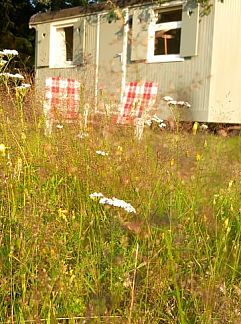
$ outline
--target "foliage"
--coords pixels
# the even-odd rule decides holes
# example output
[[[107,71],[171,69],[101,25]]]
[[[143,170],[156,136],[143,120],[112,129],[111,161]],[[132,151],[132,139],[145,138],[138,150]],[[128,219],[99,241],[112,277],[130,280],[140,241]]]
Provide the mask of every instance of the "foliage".
[[[89,2],[86,0],[72,0],[68,1],[64,0],[34,0],[34,4],[37,5],[37,4],[41,4],[47,8],[53,10],[57,10],[69,7],[88,5]],[[204,13],[206,14],[210,13],[211,7],[212,7],[211,0],[193,0],[200,4],[202,8]],[[156,0],[157,2],[161,3],[173,1],[175,0]],[[116,5],[115,1],[107,1]],[[98,3],[103,1],[99,1],[95,0],[97,1],[92,1],[92,3],[94,2]]]
[[[34,9],[29,1],[17,1],[10,0],[6,1],[0,1],[0,49],[8,48],[13,49],[17,49],[21,53],[20,60],[18,64],[30,67],[33,63],[34,43],[34,31],[30,31],[28,27],[29,17],[34,14]]]
[[[202,9],[202,15],[206,15],[210,14],[212,6],[213,6],[212,1],[213,0],[188,0],[188,1],[197,3],[198,5],[199,3]],[[174,0],[157,0],[158,3],[163,3],[172,1],[176,1]]]

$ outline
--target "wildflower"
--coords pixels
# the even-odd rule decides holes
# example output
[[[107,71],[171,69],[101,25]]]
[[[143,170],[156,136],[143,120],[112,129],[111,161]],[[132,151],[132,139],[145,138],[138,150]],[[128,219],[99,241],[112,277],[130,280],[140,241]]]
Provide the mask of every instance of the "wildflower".
[[[177,105],[177,101],[173,100],[169,101],[168,100],[168,105],[172,105],[176,106]]]
[[[136,213],[136,211],[134,207],[129,203],[125,202],[124,200],[118,199],[114,197],[110,198],[104,197],[105,196],[101,193],[99,192],[95,192],[89,195],[89,197],[94,200],[99,198],[99,203],[104,205],[108,205],[116,207],[123,208],[126,212],[131,213]]]
[[[21,74],[18,73],[14,74],[6,72],[7,73],[0,73],[0,77],[1,76],[8,78],[25,79],[24,78]]]
[[[168,96],[164,96],[163,99],[164,100],[169,102],[174,100],[172,97]]]
[[[117,156],[121,156],[123,153],[123,147],[122,146],[118,146],[116,150],[116,154]]]
[[[100,150],[97,150],[96,153],[98,155],[104,156],[108,156],[108,153]]]
[[[58,216],[64,220],[66,223],[68,221],[66,215],[68,214],[68,210],[60,208],[58,210]]]
[[[77,135],[77,136],[79,139],[83,139],[89,136],[89,134],[85,132],[82,132]]]
[[[17,73],[16,74],[12,74],[11,77],[13,78],[20,79],[24,79],[24,78],[21,74]]]
[[[2,142],[0,145],[0,153],[3,155],[1,156],[5,156],[6,148],[6,147]]]
[[[21,138],[24,142],[25,141],[27,137],[25,133],[23,131],[21,134]]]
[[[185,106],[187,108],[191,108],[191,106],[188,102],[184,101],[177,101],[177,105],[181,106]]]
[[[63,129],[63,125],[61,124],[57,124],[56,127],[56,128],[60,129]]]
[[[166,126],[166,125],[162,119],[160,118],[155,114],[154,114],[151,119],[146,120],[145,123],[147,125],[150,127],[151,127],[153,123],[158,124],[156,125],[160,128],[165,128]]]
[[[191,108],[191,104],[187,102],[184,102],[184,104],[186,107],[187,108]]]
[[[196,161],[200,161],[202,157],[198,152],[196,155]]]
[[[30,88],[32,86],[29,84],[22,83],[21,86],[18,86],[15,88],[21,90],[24,89],[22,90]]]
[[[165,96],[164,98],[163,96],[163,100],[167,101],[167,104],[170,106],[180,106],[188,108],[192,107],[191,106],[188,102],[184,101],[177,101],[173,99],[173,98],[169,96]]]
[[[10,55],[17,56],[18,55],[18,51],[16,50],[4,49],[0,54],[6,55]]]
[[[118,146],[117,149],[118,151],[122,152],[123,151],[123,147],[122,146]]]
[[[163,122],[161,123],[160,123],[158,127],[161,128],[165,128],[166,126],[167,125]]]
[[[208,129],[208,125],[204,124],[202,124],[201,126],[200,124],[200,129],[203,130],[207,130]]]
[[[229,223],[229,219],[227,217],[226,220],[224,222],[224,227],[227,228]]]
[[[95,192],[91,194],[88,196],[92,199],[96,199],[104,197],[104,195],[103,194],[99,192],[100,193]]]
[[[149,119],[150,120],[146,120],[145,123],[147,126],[151,127],[152,123],[153,122]]]
[[[157,123],[162,123],[163,121],[163,120],[159,118],[156,114],[154,114],[151,120],[152,121],[156,122]]]
[[[193,135],[196,135],[198,127],[198,122],[196,122],[193,124],[192,131]]]
[[[128,203],[123,200],[118,199],[114,197],[112,198],[108,198],[104,197],[100,199],[99,203],[101,204],[105,204],[110,205],[116,207],[123,208],[126,212],[131,213],[136,213],[136,211],[134,207],[129,203]]]
[[[230,189],[233,185],[234,184],[234,180],[230,180],[228,184],[228,188]]]
[[[130,277],[129,273],[126,273],[124,277],[123,285],[126,289],[127,288],[131,287],[132,283],[131,277]]]

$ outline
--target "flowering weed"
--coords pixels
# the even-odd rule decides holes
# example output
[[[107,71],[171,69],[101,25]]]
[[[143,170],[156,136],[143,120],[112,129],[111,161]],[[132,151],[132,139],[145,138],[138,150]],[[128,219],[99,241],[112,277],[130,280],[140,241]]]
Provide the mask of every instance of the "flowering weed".
[[[176,143],[176,135],[167,131],[152,132],[148,127],[140,141],[133,140],[133,130],[116,128],[106,122],[111,134],[107,139],[98,125],[86,132],[68,125],[55,129],[51,137],[44,137],[42,116],[29,88],[21,80],[19,97],[24,90],[22,99],[17,97],[15,87],[12,99],[7,101],[1,92],[0,135],[0,190],[1,194],[0,207],[0,277],[0,322],[22,323],[32,321],[66,322],[105,322],[114,323],[120,320],[131,323],[210,323],[214,322],[239,323],[241,319],[240,280],[241,232],[240,219],[241,207],[240,202],[241,158],[239,138],[221,138],[209,135],[204,132],[196,132],[196,136],[179,132],[178,147]],[[24,113],[14,116],[14,109],[20,109],[19,102]],[[152,122],[159,125],[163,122],[156,116]],[[2,55],[1,59],[7,61],[9,53]],[[5,70],[1,73],[11,73]]]

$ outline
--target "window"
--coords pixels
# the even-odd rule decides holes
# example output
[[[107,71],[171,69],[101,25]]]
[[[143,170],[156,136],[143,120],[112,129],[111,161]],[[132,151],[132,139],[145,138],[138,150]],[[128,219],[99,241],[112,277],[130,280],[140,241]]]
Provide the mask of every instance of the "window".
[[[65,27],[60,27],[55,29],[55,47],[54,52],[55,50],[55,56],[54,65],[60,66],[64,66],[73,62],[73,26],[69,26]]]
[[[176,10],[162,11],[155,11],[155,17],[152,21],[149,27],[148,44],[148,62],[162,62],[183,60],[180,56],[181,33],[182,21],[182,9],[174,9]]]
[[[73,65],[74,57],[74,23],[70,22],[69,23],[63,24],[55,24],[51,26],[51,30],[50,51],[50,67],[66,67],[71,66]]]
[[[183,1],[181,0],[176,2],[180,3],[180,6],[173,6],[174,1],[168,1],[169,5],[164,6],[164,4],[157,8],[152,5],[148,6],[142,6],[134,10],[133,15],[132,40],[131,43],[131,61],[161,62],[180,61],[198,55],[198,43],[200,12],[200,5],[197,4],[197,1]]]

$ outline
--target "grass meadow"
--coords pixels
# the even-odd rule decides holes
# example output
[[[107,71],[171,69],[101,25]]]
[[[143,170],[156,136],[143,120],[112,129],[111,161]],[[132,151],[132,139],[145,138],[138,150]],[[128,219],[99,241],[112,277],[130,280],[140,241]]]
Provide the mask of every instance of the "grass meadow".
[[[35,98],[33,89],[28,90],[23,102],[2,87],[0,110],[0,317],[0,323],[208,323],[241,323],[241,265],[240,261],[241,243],[241,154],[240,137],[221,137],[198,131],[195,136],[191,133],[145,128],[142,140],[138,141],[133,136],[133,129],[114,125],[107,117],[93,118],[85,131],[89,136],[83,136],[79,127],[67,125],[54,129],[51,137],[44,136],[44,120],[40,101]],[[90,199],[90,193],[101,193],[107,197],[115,197],[130,203],[137,211],[131,213],[119,207],[99,203],[99,199]],[[95,154],[97,150],[105,151],[108,155]]]

